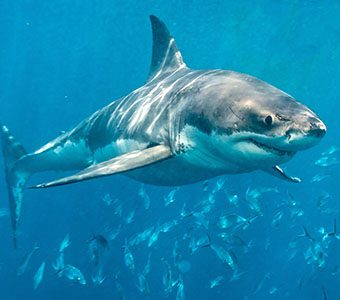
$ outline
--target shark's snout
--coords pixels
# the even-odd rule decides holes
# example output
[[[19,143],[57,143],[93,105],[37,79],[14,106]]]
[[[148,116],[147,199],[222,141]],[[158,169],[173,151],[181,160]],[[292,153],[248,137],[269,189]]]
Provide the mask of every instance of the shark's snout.
[[[310,118],[303,127],[304,128],[294,127],[290,128],[285,132],[286,138],[287,136],[290,141],[292,137],[298,135],[309,137],[322,138],[325,134],[327,130],[326,126],[320,119],[314,118]]]
[[[326,125],[318,118],[313,116],[306,119],[303,123],[298,126],[291,128],[286,131],[287,144],[285,148],[290,148],[296,151],[307,149],[317,144],[325,134],[327,130]]]
[[[315,118],[312,118],[310,121],[310,129],[308,133],[311,136],[318,138],[322,138],[325,134],[327,129],[325,124],[319,119]]]

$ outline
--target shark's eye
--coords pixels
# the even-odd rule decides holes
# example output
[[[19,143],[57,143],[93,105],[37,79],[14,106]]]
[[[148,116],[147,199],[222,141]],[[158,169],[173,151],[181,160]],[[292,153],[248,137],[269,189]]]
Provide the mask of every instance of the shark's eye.
[[[264,119],[266,120],[264,120],[266,125],[269,126],[271,126],[273,121],[273,118],[269,115]]]

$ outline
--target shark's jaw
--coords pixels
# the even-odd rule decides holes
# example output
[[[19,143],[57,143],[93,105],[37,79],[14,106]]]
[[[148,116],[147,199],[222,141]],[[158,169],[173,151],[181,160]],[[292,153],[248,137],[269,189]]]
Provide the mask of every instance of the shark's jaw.
[[[284,163],[285,163],[293,158],[297,151],[293,148],[287,147],[287,138],[283,137],[276,137],[248,132],[237,132],[225,139],[230,141],[227,143],[232,146],[233,151],[232,152],[234,159],[237,160],[240,165],[244,165],[250,168],[257,169],[263,169]]]
[[[272,153],[273,155],[282,156],[291,156],[291,157],[297,152],[295,151],[289,151],[281,149],[273,145],[266,144],[262,142],[254,140],[252,137],[245,141],[247,141],[250,143],[254,144],[256,146],[260,149],[266,152]]]
[[[270,136],[246,131],[242,132],[235,132],[231,134],[219,134],[215,132],[208,134],[201,131],[194,126],[186,125],[180,134],[177,143],[181,145],[184,153],[188,160],[195,165],[199,164],[204,168],[214,168],[225,169],[225,173],[240,173],[258,169],[267,169],[288,162],[298,151],[307,149],[313,146],[319,142],[320,138],[315,137],[302,134],[299,137],[295,136],[293,140],[292,137],[286,135],[278,136]]]
[[[234,146],[239,152],[246,162],[246,164],[255,165],[259,168],[265,169],[265,168],[281,164],[286,162],[293,158],[293,157],[297,152],[311,148],[320,142],[324,134],[315,135],[314,133],[306,132],[301,132],[290,135],[285,134],[277,136],[273,136],[249,132],[238,132],[231,135],[230,138],[234,141]]]
[[[179,135],[179,139],[176,144],[181,146],[182,152],[178,152],[184,155],[190,163],[206,168],[222,169],[227,173],[241,173],[253,170],[267,168],[289,161],[296,152],[280,148],[278,144],[278,139],[269,138],[263,135],[258,135],[247,132],[236,132],[230,135],[213,132],[209,134],[204,133],[193,126],[186,125]]]
[[[277,136],[267,135],[255,133],[251,133],[245,132],[240,134],[239,140],[242,142],[246,142],[250,143],[254,145],[258,148],[266,152],[271,153],[278,156],[288,156],[292,157],[296,152],[308,149],[314,146],[319,143],[324,134],[324,133],[316,135],[313,133],[300,131],[292,134],[284,134]]]

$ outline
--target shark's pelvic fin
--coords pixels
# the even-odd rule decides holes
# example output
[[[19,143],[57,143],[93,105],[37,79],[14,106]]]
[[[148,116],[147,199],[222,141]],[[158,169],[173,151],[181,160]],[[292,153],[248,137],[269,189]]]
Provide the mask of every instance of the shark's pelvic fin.
[[[51,182],[40,184],[30,188],[44,188],[63,185],[74,183],[99,177],[107,176],[111,175],[125,172],[137,169],[166,159],[172,157],[172,153],[170,147],[163,145],[158,145],[153,147],[142,150],[133,151],[89,167],[78,173],[74,175],[56,180]]]
[[[175,71],[180,68],[185,68],[186,66],[182,58],[182,56],[177,47],[174,39],[171,35],[165,24],[155,16],[151,15],[150,17],[152,28],[153,41],[152,58],[148,82],[158,77],[162,74]]]
[[[14,247],[16,247],[16,232],[17,226],[20,216],[23,194],[23,190],[25,186],[26,182],[30,175],[27,171],[20,167],[20,159],[26,155],[27,153],[23,146],[15,140],[13,136],[10,133],[7,127],[0,124],[0,135],[3,155],[4,157],[5,172],[8,191],[9,203],[10,214],[11,218],[11,222],[13,230],[13,237]]]
[[[301,179],[297,177],[293,177],[286,174],[280,167],[276,165],[270,169],[266,170],[265,171],[270,174],[281,179],[295,183],[299,183],[302,181]]]

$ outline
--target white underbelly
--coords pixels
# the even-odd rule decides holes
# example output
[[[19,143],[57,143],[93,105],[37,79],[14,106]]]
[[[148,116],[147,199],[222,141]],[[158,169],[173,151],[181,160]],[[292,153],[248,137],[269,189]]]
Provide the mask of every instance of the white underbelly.
[[[94,163],[97,163],[108,160],[110,159],[132,151],[141,150],[146,149],[149,143],[143,143],[135,140],[129,139],[119,139],[104,147],[96,149],[93,154],[93,157]]]
[[[231,166],[227,167],[225,164],[224,168],[208,166],[205,164],[199,163],[201,164],[193,163],[198,161],[196,160],[189,161],[188,156],[181,154],[180,155],[152,165],[132,171],[125,173],[125,175],[138,181],[154,185],[169,186],[177,186],[190,184],[208,179],[225,174],[231,174],[249,172],[250,170]]]

